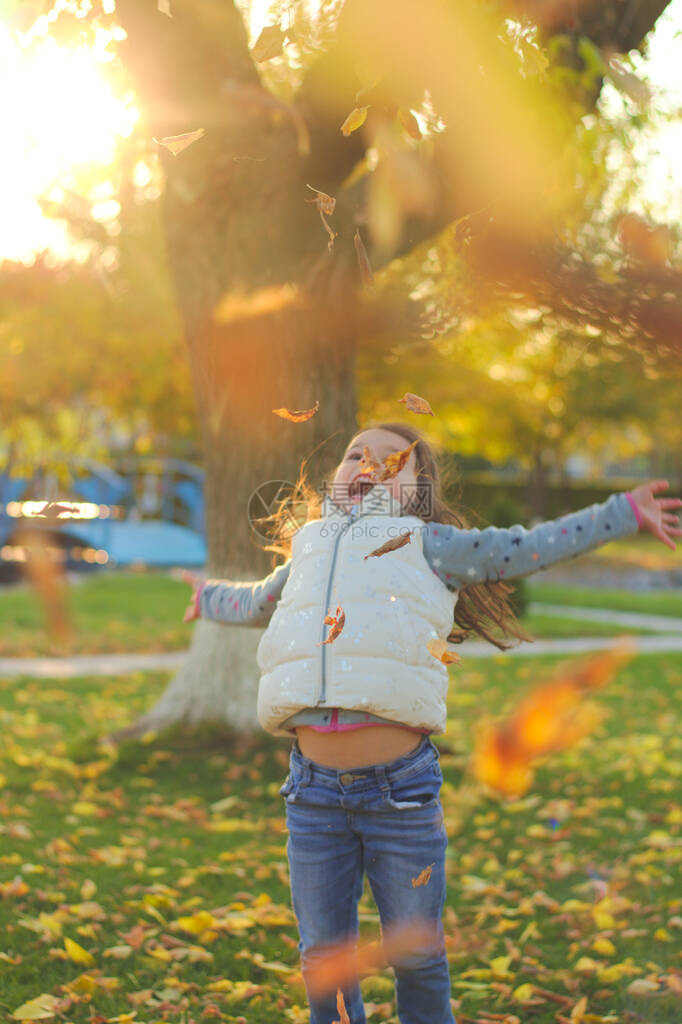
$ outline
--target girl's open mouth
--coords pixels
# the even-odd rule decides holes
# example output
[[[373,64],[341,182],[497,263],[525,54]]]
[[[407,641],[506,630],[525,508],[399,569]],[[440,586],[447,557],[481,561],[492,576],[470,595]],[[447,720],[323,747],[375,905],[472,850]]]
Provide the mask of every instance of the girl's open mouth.
[[[375,482],[366,476],[356,477],[348,486],[348,496],[350,500],[359,500],[375,486]]]

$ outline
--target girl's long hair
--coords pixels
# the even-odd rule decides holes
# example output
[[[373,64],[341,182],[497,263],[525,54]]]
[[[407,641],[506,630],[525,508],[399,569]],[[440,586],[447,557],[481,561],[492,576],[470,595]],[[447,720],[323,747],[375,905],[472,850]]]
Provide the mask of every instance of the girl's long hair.
[[[506,650],[513,646],[492,634],[491,630],[498,627],[504,635],[532,642],[533,638],[523,630],[508,602],[508,595],[514,591],[513,585],[500,581],[465,585],[459,589],[455,607],[453,628],[446,639],[452,643],[461,643],[476,633],[502,650]],[[405,438],[406,446],[416,440],[414,451],[417,471],[416,475],[417,489],[413,500],[403,505],[405,513],[417,515],[425,522],[438,522],[454,525],[462,529],[471,528],[462,510],[456,511],[447,505],[442,496],[443,484],[436,453],[427,439],[415,428],[403,422],[372,422],[356,432],[355,437],[369,429],[384,429]],[[276,539],[263,549],[289,558],[291,554],[291,541],[294,534],[305,522],[322,518],[322,498],[319,490],[308,483],[304,461],[293,493],[282,501],[274,513],[261,520]],[[456,484],[461,492],[459,481],[453,480],[451,486]],[[421,511],[410,513],[410,506]],[[431,489],[430,501],[427,491]]]

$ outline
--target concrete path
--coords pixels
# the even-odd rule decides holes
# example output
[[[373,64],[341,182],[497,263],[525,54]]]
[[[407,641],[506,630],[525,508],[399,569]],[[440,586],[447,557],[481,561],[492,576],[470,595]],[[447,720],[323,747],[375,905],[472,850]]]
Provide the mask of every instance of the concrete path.
[[[190,650],[170,653],[81,655],[63,658],[0,658],[0,677],[26,676],[57,679],[81,676],[102,676],[125,675],[135,671],[178,671],[189,658]],[[536,656],[546,654],[576,654],[607,649],[617,641],[616,637],[577,637],[551,640],[538,640],[532,643],[523,642],[505,653],[485,641],[470,641],[457,645],[449,645],[451,650],[463,657],[479,658],[495,656]],[[633,636],[639,653],[659,653],[682,652],[682,635]]]

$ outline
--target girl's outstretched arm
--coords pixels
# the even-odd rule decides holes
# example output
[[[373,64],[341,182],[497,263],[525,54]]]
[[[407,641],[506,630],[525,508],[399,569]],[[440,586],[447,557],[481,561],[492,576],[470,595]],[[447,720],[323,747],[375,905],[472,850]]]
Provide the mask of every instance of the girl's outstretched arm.
[[[288,576],[291,564],[290,560],[276,567],[270,575],[260,581],[244,582],[210,579],[202,582],[199,576],[189,572],[182,572],[183,579],[195,588],[184,616],[184,622],[201,617],[220,622],[262,627],[269,622]]]
[[[613,494],[604,502],[595,504],[557,519],[541,523],[529,530],[518,524],[509,528],[463,529],[447,524],[429,522],[423,535],[423,550],[428,562],[445,583],[454,589],[470,584],[499,581],[525,576],[556,563],[584,553],[612,540],[646,529],[646,516],[650,515],[655,523],[662,514],[660,504],[666,507],[666,502],[682,503],[679,499],[642,499],[639,490],[651,492],[657,484],[644,484],[632,494],[625,492]],[[642,511],[649,507],[649,500],[659,502],[658,513]],[[666,526],[668,533],[682,533]]]

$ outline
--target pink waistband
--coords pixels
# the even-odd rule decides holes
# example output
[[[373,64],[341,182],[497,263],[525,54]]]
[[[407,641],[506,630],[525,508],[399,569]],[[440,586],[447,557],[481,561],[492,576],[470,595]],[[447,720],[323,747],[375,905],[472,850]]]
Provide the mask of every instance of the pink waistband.
[[[338,708],[333,709],[330,724],[325,726],[310,726],[315,731],[326,733],[333,732],[342,732],[354,730],[372,726],[391,726],[401,725],[401,723],[372,721],[343,724],[338,724]],[[411,727],[403,726],[411,731],[424,734],[428,734],[431,730]]]

